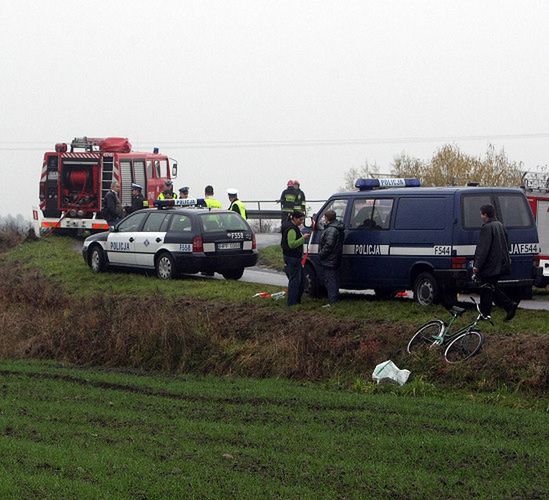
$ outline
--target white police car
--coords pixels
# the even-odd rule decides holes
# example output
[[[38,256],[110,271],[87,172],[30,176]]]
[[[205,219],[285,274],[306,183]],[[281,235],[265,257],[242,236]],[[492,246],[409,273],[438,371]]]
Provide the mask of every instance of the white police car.
[[[240,279],[246,267],[254,266],[258,258],[254,233],[246,221],[233,211],[174,207],[179,201],[189,205],[192,200],[165,200],[160,207],[173,206],[169,209],[147,209],[136,211],[122,220],[109,231],[92,235],[85,240],[82,251],[84,260],[94,272],[103,272],[109,267],[121,267],[147,269],[155,269],[159,279],[171,279],[182,273],[191,274],[201,272],[209,273],[218,272],[228,279]]]

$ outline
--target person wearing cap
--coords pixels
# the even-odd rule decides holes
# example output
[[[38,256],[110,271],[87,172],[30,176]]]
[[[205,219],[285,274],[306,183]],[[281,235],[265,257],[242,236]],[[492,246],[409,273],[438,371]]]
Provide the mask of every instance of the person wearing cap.
[[[177,199],[177,194],[173,192],[173,182],[169,179],[164,182],[164,191],[159,194],[158,199],[159,200],[173,199]]]
[[[304,276],[303,267],[301,262],[303,254],[303,247],[305,243],[311,237],[309,233],[302,235],[300,229],[305,217],[303,213],[299,211],[293,211],[282,225],[282,232],[281,245],[286,269],[289,278],[287,304],[291,306],[301,303],[301,299],[304,289]]]
[[[299,180],[294,180],[294,185],[296,192],[295,209],[300,211],[306,214],[306,200],[304,192],[301,189]]]
[[[214,191],[213,186],[209,185],[205,187],[205,199],[206,207],[210,209],[221,209],[222,207],[221,203],[216,199],[214,197]]]
[[[189,187],[185,186],[179,189],[179,199],[188,199],[189,195]]]
[[[281,205],[282,215],[281,221],[283,225],[288,220],[290,215],[294,210],[298,210],[296,203],[297,191],[295,188],[293,179],[287,182],[287,188],[282,192],[278,201]]]
[[[142,193],[142,186],[133,182],[131,185],[132,192],[131,201],[131,206],[125,208],[126,213],[129,214],[148,206],[148,202],[146,202]]]
[[[238,199],[238,191],[233,188],[229,188],[227,191],[230,204],[229,209],[239,214],[243,219],[247,219],[246,209],[244,203]]]

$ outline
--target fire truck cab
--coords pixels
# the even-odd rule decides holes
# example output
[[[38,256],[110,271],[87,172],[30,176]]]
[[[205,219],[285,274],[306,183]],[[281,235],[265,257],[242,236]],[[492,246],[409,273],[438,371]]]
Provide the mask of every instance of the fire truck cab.
[[[536,222],[541,250],[539,261],[540,272],[536,278],[534,285],[538,287],[546,287],[549,283],[549,175],[536,172],[526,172],[523,181],[523,187],[533,213]]]
[[[120,199],[122,207],[131,206],[131,184],[135,183],[143,186],[143,194],[150,206],[162,191],[165,180],[177,177],[177,163],[165,155],[159,153],[156,147],[152,153],[132,151],[130,142],[125,138],[95,138],[83,137],[74,139],[70,144],[60,143],[55,145],[55,151],[45,153],[40,181],[40,210],[33,210],[33,219],[40,230],[57,229],[78,229],[101,230],[108,229],[108,225],[101,215],[103,199],[115,180],[120,186]]]

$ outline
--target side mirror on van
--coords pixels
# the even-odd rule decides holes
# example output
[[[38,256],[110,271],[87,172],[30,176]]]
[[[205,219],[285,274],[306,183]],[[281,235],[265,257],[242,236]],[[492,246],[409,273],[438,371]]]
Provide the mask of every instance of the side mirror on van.
[[[176,178],[177,177],[177,173],[178,167],[177,163],[175,163],[172,165],[171,174],[172,178]]]

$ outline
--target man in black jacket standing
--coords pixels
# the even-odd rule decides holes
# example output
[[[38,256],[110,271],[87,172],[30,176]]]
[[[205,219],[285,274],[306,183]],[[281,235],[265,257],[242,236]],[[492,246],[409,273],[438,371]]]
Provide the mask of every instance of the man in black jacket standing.
[[[141,209],[143,209],[145,205],[145,201],[144,197],[142,193],[142,186],[133,182],[131,185],[132,190],[131,205],[130,207],[125,207],[126,214],[129,214]],[[147,205],[148,207],[148,202]]]
[[[338,301],[339,289],[339,269],[341,262],[344,234],[344,227],[342,223],[336,220],[336,214],[334,210],[329,210],[324,213],[325,225],[320,238],[319,247],[319,258],[322,269],[323,280],[328,294],[328,304],[333,304]]]
[[[498,281],[502,275],[510,274],[511,268],[511,261],[509,253],[509,247],[507,234],[501,222],[495,219],[495,211],[493,205],[483,205],[480,209],[483,225],[480,232],[479,242],[476,248],[473,271],[475,275],[479,277],[481,282],[480,295],[480,311],[485,316],[490,316],[493,300],[507,311],[505,320],[509,321],[515,316],[518,305],[505,295],[498,285]]]
[[[102,213],[104,218],[109,226],[114,226],[123,216],[123,211],[120,200],[118,196],[120,188],[118,182],[112,182],[110,190],[106,194],[103,201]]]

